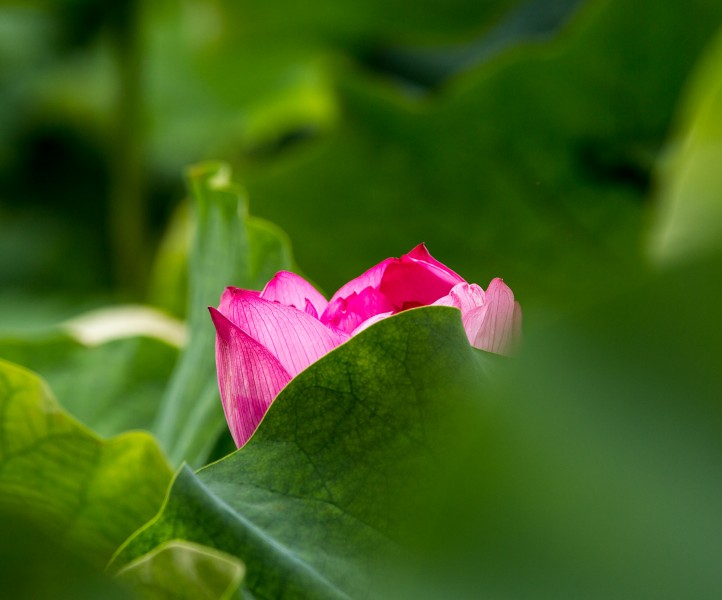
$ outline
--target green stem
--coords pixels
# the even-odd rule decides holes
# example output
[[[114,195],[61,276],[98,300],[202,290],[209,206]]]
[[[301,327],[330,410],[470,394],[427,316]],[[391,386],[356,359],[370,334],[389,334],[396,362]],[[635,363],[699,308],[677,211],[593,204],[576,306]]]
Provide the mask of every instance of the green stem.
[[[110,39],[117,71],[118,86],[112,136],[113,143],[111,188],[108,226],[114,263],[116,281],[121,289],[137,295],[141,292],[148,269],[143,159],[143,125],[141,61],[141,33],[138,25],[140,6],[139,0],[123,0],[114,4],[110,16]]]

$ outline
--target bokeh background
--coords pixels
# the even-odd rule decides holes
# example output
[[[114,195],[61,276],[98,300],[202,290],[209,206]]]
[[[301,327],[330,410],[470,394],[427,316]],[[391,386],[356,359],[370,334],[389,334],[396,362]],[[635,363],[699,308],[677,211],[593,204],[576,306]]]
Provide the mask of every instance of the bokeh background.
[[[184,245],[184,168],[208,158],[228,160],[249,195],[251,212],[279,224],[290,235],[299,267],[328,293],[385,256],[398,256],[420,242],[470,280],[483,284],[502,275],[528,307],[553,302],[572,281],[578,290],[604,273],[619,272],[645,255],[648,232],[660,195],[657,183],[661,161],[674,147],[687,88],[722,19],[722,5],[717,1],[513,0],[435,2],[319,0],[310,5],[295,1],[166,1],[38,0],[0,4],[0,322],[21,327],[48,323],[100,304],[124,301],[150,302],[182,317],[186,300],[165,285]]]

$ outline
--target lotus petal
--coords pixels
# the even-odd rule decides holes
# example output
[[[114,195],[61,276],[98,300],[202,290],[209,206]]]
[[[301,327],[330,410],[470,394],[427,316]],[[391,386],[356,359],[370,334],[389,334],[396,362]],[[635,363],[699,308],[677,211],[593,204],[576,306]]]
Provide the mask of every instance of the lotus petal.
[[[421,243],[405,255],[407,258],[430,264],[444,271],[453,279],[459,282],[463,282],[464,280],[461,276],[439,261],[434,258],[428,251],[424,243]]]
[[[386,297],[393,308],[397,311],[405,310],[409,308],[432,304],[441,297],[447,295],[454,286],[465,281],[457,275],[447,269],[439,267],[433,264],[410,258],[406,255],[388,265],[383,275],[380,286],[380,290]]]
[[[354,336],[366,329],[372,325],[391,316],[396,313],[390,312],[385,312],[374,315],[363,322],[357,327],[353,331],[351,335]]]
[[[288,306],[293,306],[299,310],[307,312],[316,317],[325,311],[328,302],[320,292],[301,276],[287,271],[280,271],[268,282],[259,296],[265,300],[278,302]],[[309,303],[315,312],[309,312]]]
[[[227,422],[236,445],[240,447],[245,444],[252,435],[276,396],[292,377],[276,358],[259,343],[248,335],[217,310],[210,306],[209,310],[216,329],[216,360],[220,393]]]
[[[222,311],[224,315],[248,335],[272,353],[291,376],[295,376],[309,365],[347,339],[349,335],[341,331],[328,327],[304,311],[275,302],[268,301],[251,292],[237,288],[228,288],[224,294],[227,299]]]
[[[353,292],[347,297],[340,297],[330,303],[321,320],[328,325],[350,334],[360,325],[370,318],[380,313],[393,312],[392,307],[384,295],[380,293],[378,289],[371,287],[366,287],[358,293]]]
[[[329,302],[327,307],[321,315],[321,320],[325,323],[332,323],[339,318],[337,316],[347,310],[347,304],[348,298],[355,294],[361,294],[365,289],[370,288],[378,291],[383,274],[388,264],[397,259],[389,258],[376,265],[359,276],[345,284],[334,294]]]
[[[485,296],[484,290],[476,284],[459,283],[453,287],[447,295],[439,299],[432,304],[437,305],[452,306],[460,309],[463,315],[480,306],[483,305]]]
[[[521,310],[517,309],[512,290],[499,278],[494,278],[486,291],[483,305],[472,310],[462,317],[465,329],[472,345],[480,349],[501,354],[510,354],[515,336],[514,326],[516,320],[520,321]],[[514,313],[518,311],[518,318]]]

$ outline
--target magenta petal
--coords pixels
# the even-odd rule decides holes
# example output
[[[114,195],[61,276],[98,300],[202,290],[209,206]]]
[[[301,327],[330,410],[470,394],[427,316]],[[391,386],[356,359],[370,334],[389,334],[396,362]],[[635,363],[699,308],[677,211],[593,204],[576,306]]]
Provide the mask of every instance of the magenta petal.
[[[217,310],[227,317],[229,316],[230,307],[234,300],[235,295],[241,289],[231,286],[224,288]],[[258,297],[260,296],[260,292],[253,290],[243,290],[245,293],[254,295]]]
[[[265,300],[278,302],[289,306],[293,306],[299,310],[307,312],[307,302],[312,305],[317,316],[322,314],[328,303],[324,296],[319,292],[307,281],[299,275],[286,271],[280,271],[269,281],[259,296]]]
[[[501,354],[509,354],[514,340],[515,304],[512,290],[499,278],[494,278],[486,291],[483,306],[472,310],[463,319],[465,328],[471,344],[480,349]]]
[[[377,314],[391,312],[392,308],[383,294],[373,287],[367,287],[358,293],[354,292],[347,297],[340,297],[330,303],[321,320],[328,325],[350,334],[365,321]]]
[[[430,264],[444,271],[453,279],[459,282],[463,282],[464,279],[448,267],[430,255],[424,243],[417,246],[404,256],[405,257]]]
[[[389,263],[397,259],[389,258],[381,262],[354,279],[350,281],[343,286],[332,296],[325,314],[322,314],[321,320],[325,322],[324,318],[330,314],[336,314],[339,310],[340,300],[345,299],[355,293],[359,294],[367,288],[378,289],[380,285],[383,274]]]
[[[209,310],[217,331],[216,344],[216,358],[219,388],[226,419],[235,443],[239,447],[245,444],[252,435],[275,397],[292,377],[269,351],[241,330],[212,306]]]
[[[295,376],[309,365],[347,339],[349,335],[328,327],[312,316],[291,306],[265,300],[251,292],[236,288],[231,288],[232,297],[226,307],[225,316],[251,337],[271,352],[291,376]]]
[[[315,307],[311,302],[310,300],[306,299],[304,312],[305,312],[310,315],[315,319],[319,319],[319,315],[318,312]]]
[[[440,298],[448,294],[452,288],[463,280],[441,268],[429,263],[422,262],[405,256],[400,259],[389,264],[384,272],[379,290],[387,297],[391,306],[398,311],[419,306],[430,305]]]

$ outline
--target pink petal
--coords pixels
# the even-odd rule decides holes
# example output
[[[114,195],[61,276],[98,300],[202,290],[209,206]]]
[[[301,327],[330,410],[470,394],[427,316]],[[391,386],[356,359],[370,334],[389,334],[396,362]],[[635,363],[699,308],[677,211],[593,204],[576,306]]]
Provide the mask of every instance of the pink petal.
[[[430,255],[424,243],[421,243],[404,256],[414,260],[428,263],[444,271],[453,279],[455,279],[459,282],[465,281],[464,279],[445,265]]]
[[[305,308],[304,312],[305,312],[310,315],[314,318],[319,320],[319,314],[314,305],[312,304],[310,300],[306,299],[305,302]]]
[[[244,445],[252,435],[275,397],[292,377],[269,351],[245,333],[214,308],[210,307],[209,310],[217,332],[216,343],[216,358],[219,388],[225,414],[233,439],[238,447]]]
[[[480,349],[501,354],[509,354],[514,340],[515,304],[512,290],[504,284],[502,279],[494,278],[486,291],[483,305],[470,311],[467,315],[462,317],[467,334],[472,345]]]
[[[449,293],[453,286],[464,281],[460,276],[432,257],[424,245],[422,243],[400,258],[390,258],[383,261],[339,289],[331,299],[327,308],[321,316],[321,321],[347,332],[352,332],[362,323],[376,314],[384,312],[398,312],[409,308],[430,304]]]
[[[353,292],[347,297],[340,297],[332,301],[321,319],[326,324],[349,334],[365,321],[377,314],[389,312],[392,308],[383,294],[373,287],[367,287],[358,293]]]
[[[322,294],[303,278],[296,274],[286,271],[280,271],[269,281],[259,296],[265,300],[278,302],[289,306],[293,306],[299,310],[308,312],[307,303],[311,304],[315,312],[315,316],[322,314],[328,303]]]
[[[396,259],[390,258],[381,262],[354,279],[350,281],[343,286],[334,294],[329,302],[328,306],[321,316],[321,320],[325,322],[329,321],[342,310],[341,301],[346,299],[353,294],[359,294],[367,288],[378,290],[384,272],[388,264]]]
[[[452,288],[449,294],[439,299],[432,304],[437,305],[452,306],[460,309],[463,316],[475,308],[483,305],[485,296],[483,289],[476,284],[459,283]]]
[[[290,375],[294,376],[348,338],[347,334],[326,326],[317,319],[303,311],[290,306],[266,300],[251,292],[237,288],[230,288],[230,298],[224,307],[223,314],[247,334],[271,352]]]
[[[491,351],[487,348],[477,345],[476,342],[477,335],[481,330],[485,320],[488,309],[488,305],[483,305],[473,309],[464,315],[462,315],[462,322],[470,344],[481,349]]]
[[[391,316],[396,313],[390,312],[384,312],[375,315],[371,317],[364,321],[353,330],[351,335],[354,336],[366,329],[372,325]]]
[[[383,275],[380,287],[380,291],[386,296],[391,306],[398,311],[419,306],[429,305],[449,293],[452,288],[463,280],[454,274],[450,274],[447,270],[430,263],[424,262],[405,256],[388,265]]]
[[[237,288],[230,286],[223,291],[217,310],[227,317],[229,316],[231,310],[231,306],[233,302]],[[252,290],[245,290],[247,294],[252,294],[256,296],[260,296],[260,292]]]

